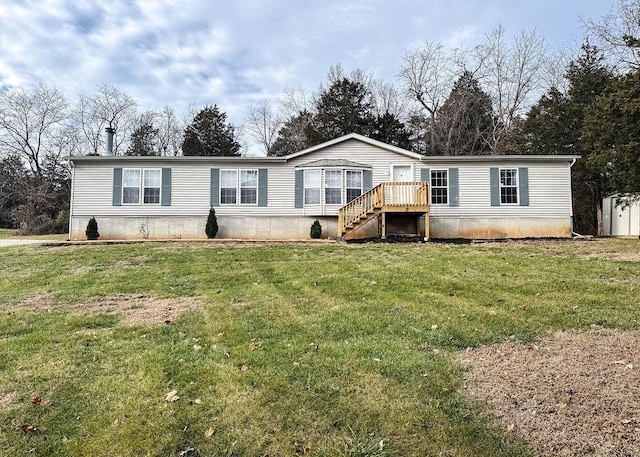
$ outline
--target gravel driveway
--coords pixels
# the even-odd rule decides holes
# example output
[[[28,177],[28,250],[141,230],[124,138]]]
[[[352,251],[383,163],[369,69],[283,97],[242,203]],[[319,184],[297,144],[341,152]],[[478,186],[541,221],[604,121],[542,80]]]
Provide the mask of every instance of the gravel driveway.
[[[51,240],[39,239],[0,239],[0,248],[10,246],[21,245],[32,244],[45,243]]]

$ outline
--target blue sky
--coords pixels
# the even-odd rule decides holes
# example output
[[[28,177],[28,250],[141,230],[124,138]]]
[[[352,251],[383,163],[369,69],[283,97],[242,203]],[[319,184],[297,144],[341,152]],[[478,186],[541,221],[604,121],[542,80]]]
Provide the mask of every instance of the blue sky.
[[[312,92],[323,81],[330,66],[340,63],[346,72],[359,68],[391,82],[395,79],[404,51],[426,41],[438,41],[455,46],[470,47],[481,42],[485,33],[501,23],[509,36],[534,27],[544,36],[550,48],[563,46],[578,47],[584,35],[582,19],[598,19],[611,8],[613,0],[324,0],[207,0],[114,0],[97,2],[92,0],[2,0],[0,4],[0,87],[29,87],[39,83],[60,88],[72,102],[79,93],[93,94],[98,84],[111,84],[136,99],[141,110],[172,106],[180,116],[190,105],[218,104],[235,124],[242,122],[248,102],[264,97],[277,98],[285,87],[303,87]]]

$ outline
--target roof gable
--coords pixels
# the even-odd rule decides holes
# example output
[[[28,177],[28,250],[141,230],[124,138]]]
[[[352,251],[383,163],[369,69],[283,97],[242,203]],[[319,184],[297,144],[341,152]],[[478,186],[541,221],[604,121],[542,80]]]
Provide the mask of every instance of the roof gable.
[[[290,154],[285,157],[287,160],[315,152],[350,140],[356,140],[397,154],[416,159],[424,157],[420,154],[413,152],[372,139],[362,135],[354,133],[351,133],[323,143],[316,145],[295,153]]]

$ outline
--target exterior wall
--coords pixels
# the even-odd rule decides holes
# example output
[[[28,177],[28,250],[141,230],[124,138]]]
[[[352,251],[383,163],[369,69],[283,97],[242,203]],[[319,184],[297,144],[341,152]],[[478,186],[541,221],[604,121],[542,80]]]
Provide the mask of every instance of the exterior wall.
[[[516,218],[507,217],[497,218],[480,217],[476,218],[430,217],[430,238],[437,239],[494,239],[517,238],[538,238],[542,237],[557,238],[566,238],[571,237],[572,229],[572,221],[571,217],[559,218],[534,218],[530,217]]]
[[[101,240],[156,239],[205,239],[206,216],[201,217],[181,216],[152,216],[146,217],[126,216],[104,216],[96,218]],[[219,230],[216,238],[229,239],[248,239],[281,240],[286,239],[299,240],[310,239],[310,232],[311,224],[317,219],[313,217],[296,216],[288,217],[217,216]],[[89,217],[83,216],[73,216],[71,222],[71,240],[86,240],[85,232]],[[335,238],[337,233],[337,217],[318,217],[322,227],[322,238]]]
[[[613,196],[603,199],[603,214],[604,236],[640,236],[640,201],[636,201],[627,206],[621,205],[617,207],[616,202],[617,196]]]

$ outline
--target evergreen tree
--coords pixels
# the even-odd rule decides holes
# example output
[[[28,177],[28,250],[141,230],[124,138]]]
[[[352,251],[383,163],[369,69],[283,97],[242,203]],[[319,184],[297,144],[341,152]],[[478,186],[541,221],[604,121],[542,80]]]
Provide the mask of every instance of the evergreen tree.
[[[325,90],[321,92],[316,105],[316,112],[306,131],[308,142],[314,145],[351,133],[357,133],[367,136],[371,134],[373,123],[371,93],[364,83],[352,80],[344,76],[337,79]]]
[[[312,114],[308,111],[301,111],[295,116],[286,121],[279,131],[276,139],[270,151],[270,156],[283,156],[297,152],[311,146],[307,137],[307,129],[312,119]]]
[[[217,219],[214,208],[211,208],[208,216],[205,228],[205,232],[208,238],[215,238],[217,234],[219,228],[217,223]]]
[[[226,113],[222,112],[216,105],[205,107],[195,116],[193,120],[185,130],[182,148],[184,156],[239,156],[240,145],[235,138],[235,131],[234,127],[226,122]]]
[[[410,134],[403,122],[402,122],[394,115],[387,111],[382,115],[376,116],[372,126],[371,138],[401,148],[408,149],[411,147]]]
[[[130,144],[125,154],[128,156],[156,156],[160,155],[158,138],[159,130],[150,123],[144,122],[136,128],[131,135],[130,140]]]
[[[490,152],[491,137],[493,121],[491,97],[483,91],[477,79],[470,72],[465,71],[455,83],[448,97],[440,108],[434,122],[435,140],[431,147],[431,153],[441,155],[469,155],[486,154]]]

